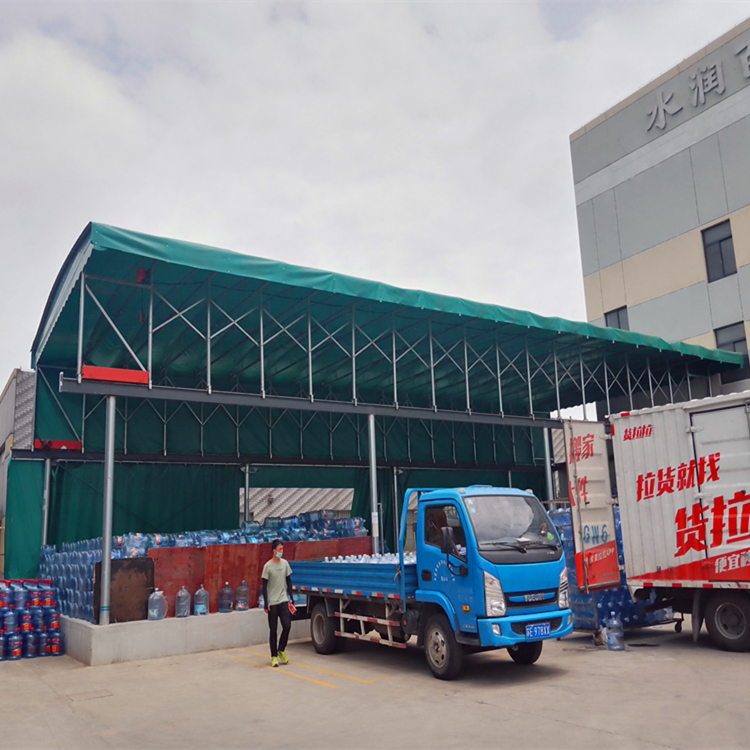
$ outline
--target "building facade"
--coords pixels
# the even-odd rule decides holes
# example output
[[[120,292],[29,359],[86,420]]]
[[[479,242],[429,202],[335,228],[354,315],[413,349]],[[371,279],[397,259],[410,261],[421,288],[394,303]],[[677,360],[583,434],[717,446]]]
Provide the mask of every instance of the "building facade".
[[[572,134],[571,150],[588,322],[660,336],[664,339],[747,353],[750,321],[750,18]],[[723,375],[714,386],[724,392],[750,387],[750,370]]]

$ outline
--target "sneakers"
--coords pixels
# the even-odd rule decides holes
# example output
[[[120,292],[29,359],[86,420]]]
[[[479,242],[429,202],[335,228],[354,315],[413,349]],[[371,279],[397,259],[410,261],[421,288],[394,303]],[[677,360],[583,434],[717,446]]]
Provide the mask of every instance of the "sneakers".
[[[289,663],[289,660],[287,655],[285,651],[279,651],[278,654],[278,658],[281,664],[284,665]]]
[[[272,657],[271,660],[271,666],[274,667],[279,667],[279,661],[278,657]]]

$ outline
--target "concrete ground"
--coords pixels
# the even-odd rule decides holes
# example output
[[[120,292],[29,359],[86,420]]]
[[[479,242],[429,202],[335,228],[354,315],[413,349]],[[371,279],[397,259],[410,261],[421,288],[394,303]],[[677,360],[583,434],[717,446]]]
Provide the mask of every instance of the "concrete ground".
[[[460,679],[450,683],[432,678],[421,651],[411,646],[405,651],[352,641],[344,654],[317,656],[308,640],[289,646],[291,665],[271,670],[265,647],[256,646],[88,668],[67,657],[0,663],[0,747],[5,748],[252,748],[519,748],[597,748],[747,748],[750,716],[746,679],[750,655],[725,653],[714,649],[704,632],[698,645],[693,645],[688,626],[678,636],[670,625],[627,634],[625,653],[593,647],[590,636],[575,635],[560,642],[546,642],[540,662],[530,667],[517,666],[504,651],[468,656]]]

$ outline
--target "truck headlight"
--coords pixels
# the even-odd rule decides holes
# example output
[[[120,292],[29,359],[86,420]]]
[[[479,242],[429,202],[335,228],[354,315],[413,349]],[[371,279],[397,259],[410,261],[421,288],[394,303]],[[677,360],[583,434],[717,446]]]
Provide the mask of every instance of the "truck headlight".
[[[483,570],[486,617],[494,617],[503,616],[506,612],[506,608],[505,597],[499,579]]]
[[[569,606],[569,595],[568,576],[567,569],[564,567],[560,575],[559,591],[558,596],[558,604],[561,609],[567,609]]]

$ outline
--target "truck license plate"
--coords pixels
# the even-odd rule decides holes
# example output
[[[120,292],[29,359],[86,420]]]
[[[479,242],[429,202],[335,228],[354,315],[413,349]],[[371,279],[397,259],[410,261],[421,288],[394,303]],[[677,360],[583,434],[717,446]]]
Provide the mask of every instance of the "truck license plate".
[[[545,637],[550,635],[550,622],[540,623],[526,626],[526,639],[536,639]]]

